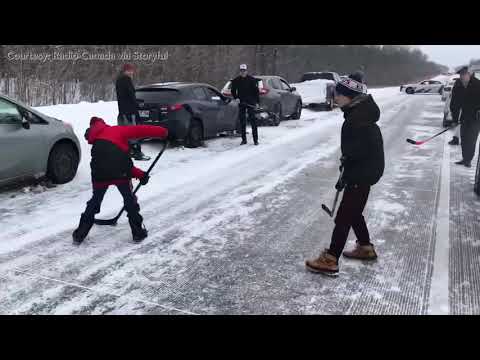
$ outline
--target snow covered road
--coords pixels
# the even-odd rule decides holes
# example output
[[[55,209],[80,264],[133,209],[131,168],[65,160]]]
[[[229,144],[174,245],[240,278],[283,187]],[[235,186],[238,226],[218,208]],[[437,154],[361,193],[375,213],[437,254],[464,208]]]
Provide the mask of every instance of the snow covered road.
[[[133,244],[126,217],[121,218],[117,227],[94,227],[85,243],[78,248],[71,246],[71,234],[90,195],[88,146],[84,143],[82,162],[76,179],[69,184],[38,193],[9,192],[0,194],[2,239],[0,243],[0,313],[5,314],[191,314],[422,314],[446,311],[452,313],[479,313],[478,230],[475,220],[464,230],[460,217],[479,218],[471,183],[474,169],[454,168],[444,149],[449,133],[419,147],[406,144],[405,138],[431,135],[440,129],[443,103],[437,95],[410,96],[398,93],[398,88],[371,90],[382,111],[380,123],[384,138],[386,154],[386,172],[380,183],[373,188],[365,215],[380,256],[376,263],[370,264],[341,259],[341,275],[335,280],[304,271],[304,259],[314,255],[329,243],[333,222],[321,209],[321,204],[332,202],[338,170],[340,128],[343,117],[339,109],[331,113],[304,111],[300,120],[282,122],[278,128],[260,127],[260,147],[251,145],[239,147],[239,138],[221,138],[208,141],[205,149],[168,149],[158,164],[148,186],[138,192],[149,236],[141,245]],[[71,122],[81,139],[90,115],[101,116],[114,125],[117,105],[109,103],[52,106],[38,110]],[[100,217],[111,217],[121,206],[121,197],[112,188],[106,196]],[[450,233],[438,235],[438,203],[450,204]],[[440,180],[448,169],[451,181],[447,200]],[[144,146],[145,152],[153,157],[161,144],[150,143]],[[458,156],[459,149],[451,149],[449,157]],[[149,163],[138,162],[145,169]]]

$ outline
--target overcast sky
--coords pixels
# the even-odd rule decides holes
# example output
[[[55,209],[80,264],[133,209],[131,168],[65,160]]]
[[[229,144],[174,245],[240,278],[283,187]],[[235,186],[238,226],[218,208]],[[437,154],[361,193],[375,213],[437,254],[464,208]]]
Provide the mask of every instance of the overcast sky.
[[[436,62],[440,64],[448,66],[452,68],[461,65],[468,64],[472,58],[479,59],[480,57],[480,45],[417,45],[429,58],[429,60]]]

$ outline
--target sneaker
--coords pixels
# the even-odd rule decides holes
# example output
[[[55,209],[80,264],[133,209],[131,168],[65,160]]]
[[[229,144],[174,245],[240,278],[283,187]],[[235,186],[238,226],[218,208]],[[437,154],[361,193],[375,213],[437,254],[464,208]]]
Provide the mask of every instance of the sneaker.
[[[259,145],[258,141],[256,141],[255,140],[254,145],[258,146],[256,145]]]
[[[328,253],[328,249],[325,249],[318,258],[310,260],[305,261],[306,269],[315,273],[321,273],[329,275],[337,274],[339,270],[338,263],[336,257]]]
[[[243,140],[242,141],[240,145],[244,145],[247,144],[247,141]]]
[[[374,248],[375,247],[371,244],[367,245],[361,245],[357,243],[353,249],[349,251],[345,251],[343,252],[343,256],[347,258],[363,260],[373,260],[377,259],[377,255]]]
[[[471,162],[466,162],[466,161],[463,163],[465,167],[470,168],[471,168]]]
[[[450,145],[459,145],[459,138],[455,136],[453,136],[452,140],[449,142],[447,143]]]
[[[455,162],[455,164],[460,165],[464,165],[465,164],[463,158],[462,160]]]

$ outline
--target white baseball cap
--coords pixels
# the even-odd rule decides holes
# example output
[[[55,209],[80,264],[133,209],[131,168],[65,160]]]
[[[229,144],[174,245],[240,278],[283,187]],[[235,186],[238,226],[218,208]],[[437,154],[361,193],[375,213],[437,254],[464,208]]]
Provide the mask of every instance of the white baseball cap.
[[[241,64],[240,66],[240,70],[247,70],[247,65],[245,64]]]

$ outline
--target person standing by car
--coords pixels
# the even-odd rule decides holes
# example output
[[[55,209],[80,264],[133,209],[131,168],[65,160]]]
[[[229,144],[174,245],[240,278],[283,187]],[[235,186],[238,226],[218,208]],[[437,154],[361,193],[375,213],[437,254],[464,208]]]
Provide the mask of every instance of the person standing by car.
[[[242,64],[240,67],[240,75],[232,80],[231,93],[234,99],[240,99],[239,110],[239,117],[241,129],[242,140],[241,145],[247,144],[246,130],[247,112],[248,114],[248,119],[251,125],[254,144],[258,146],[258,132],[255,114],[255,107],[259,107],[260,97],[258,86],[258,81],[247,73],[247,64]]]
[[[460,75],[460,79],[456,81],[452,90],[452,95],[450,106],[453,121],[461,124],[460,133],[462,152],[462,160],[455,162],[455,164],[471,167],[471,161],[474,156],[476,143],[480,129],[480,81],[472,75],[467,66],[463,66],[457,73]]]
[[[352,74],[346,79],[341,80],[336,86],[335,102],[340,106],[345,118],[341,132],[341,139],[342,163],[340,168],[343,172],[343,176],[336,184],[337,191],[345,191],[335,219],[335,224],[329,249],[325,249],[318,258],[306,261],[306,268],[310,271],[318,273],[334,274],[339,272],[338,261],[342,252],[345,257],[362,260],[373,260],[378,257],[371,241],[368,229],[362,214],[368,198],[371,186],[377,183],[384,173],[384,156],[383,139],[380,129],[376,123],[380,116],[380,111],[372,96],[366,93],[366,87],[358,76]],[[351,251],[343,251],[351,227],[354,231],[357,238],[356,247]]]
[[[119,113],[118,118],[118,125],[128,126],[133,125],[137,125],[139,118],[138,108],[135,94],[135,90],[132,79],[135,72],[135,67],[131,64],[125,64],[119,76],[117,77],[115,86],[116,90]],[[141,150],[140,142],[136,139],[130,141],[131,150],[130,151],[131,156],[136,160],[150,160],[150,158],[144,155]]]
[[[129,140],[135,138],[167,138],[168,130],[162,127],[145,125],[133,126],[108,126],[102,118],[92,117],[90,121],[90,126],[85,133],[85,138],[92,147],[90,164],[93,190],[93,194],[80,218],[79,226],[72,234],[74,245],[80,245],[86,237],[94,223],[94,215],[99,213],[104,196],[110,185],[115,185],[123,197],[125,208],[127,212],[134,242],[139,242],[146,238],[148,233],[144,226],[137,199],[133,193],[131,179],[137,177],[142,185],[146,185],[149,179],[148,174],[133,166],[133,162],[128,155],[129,149]]]

